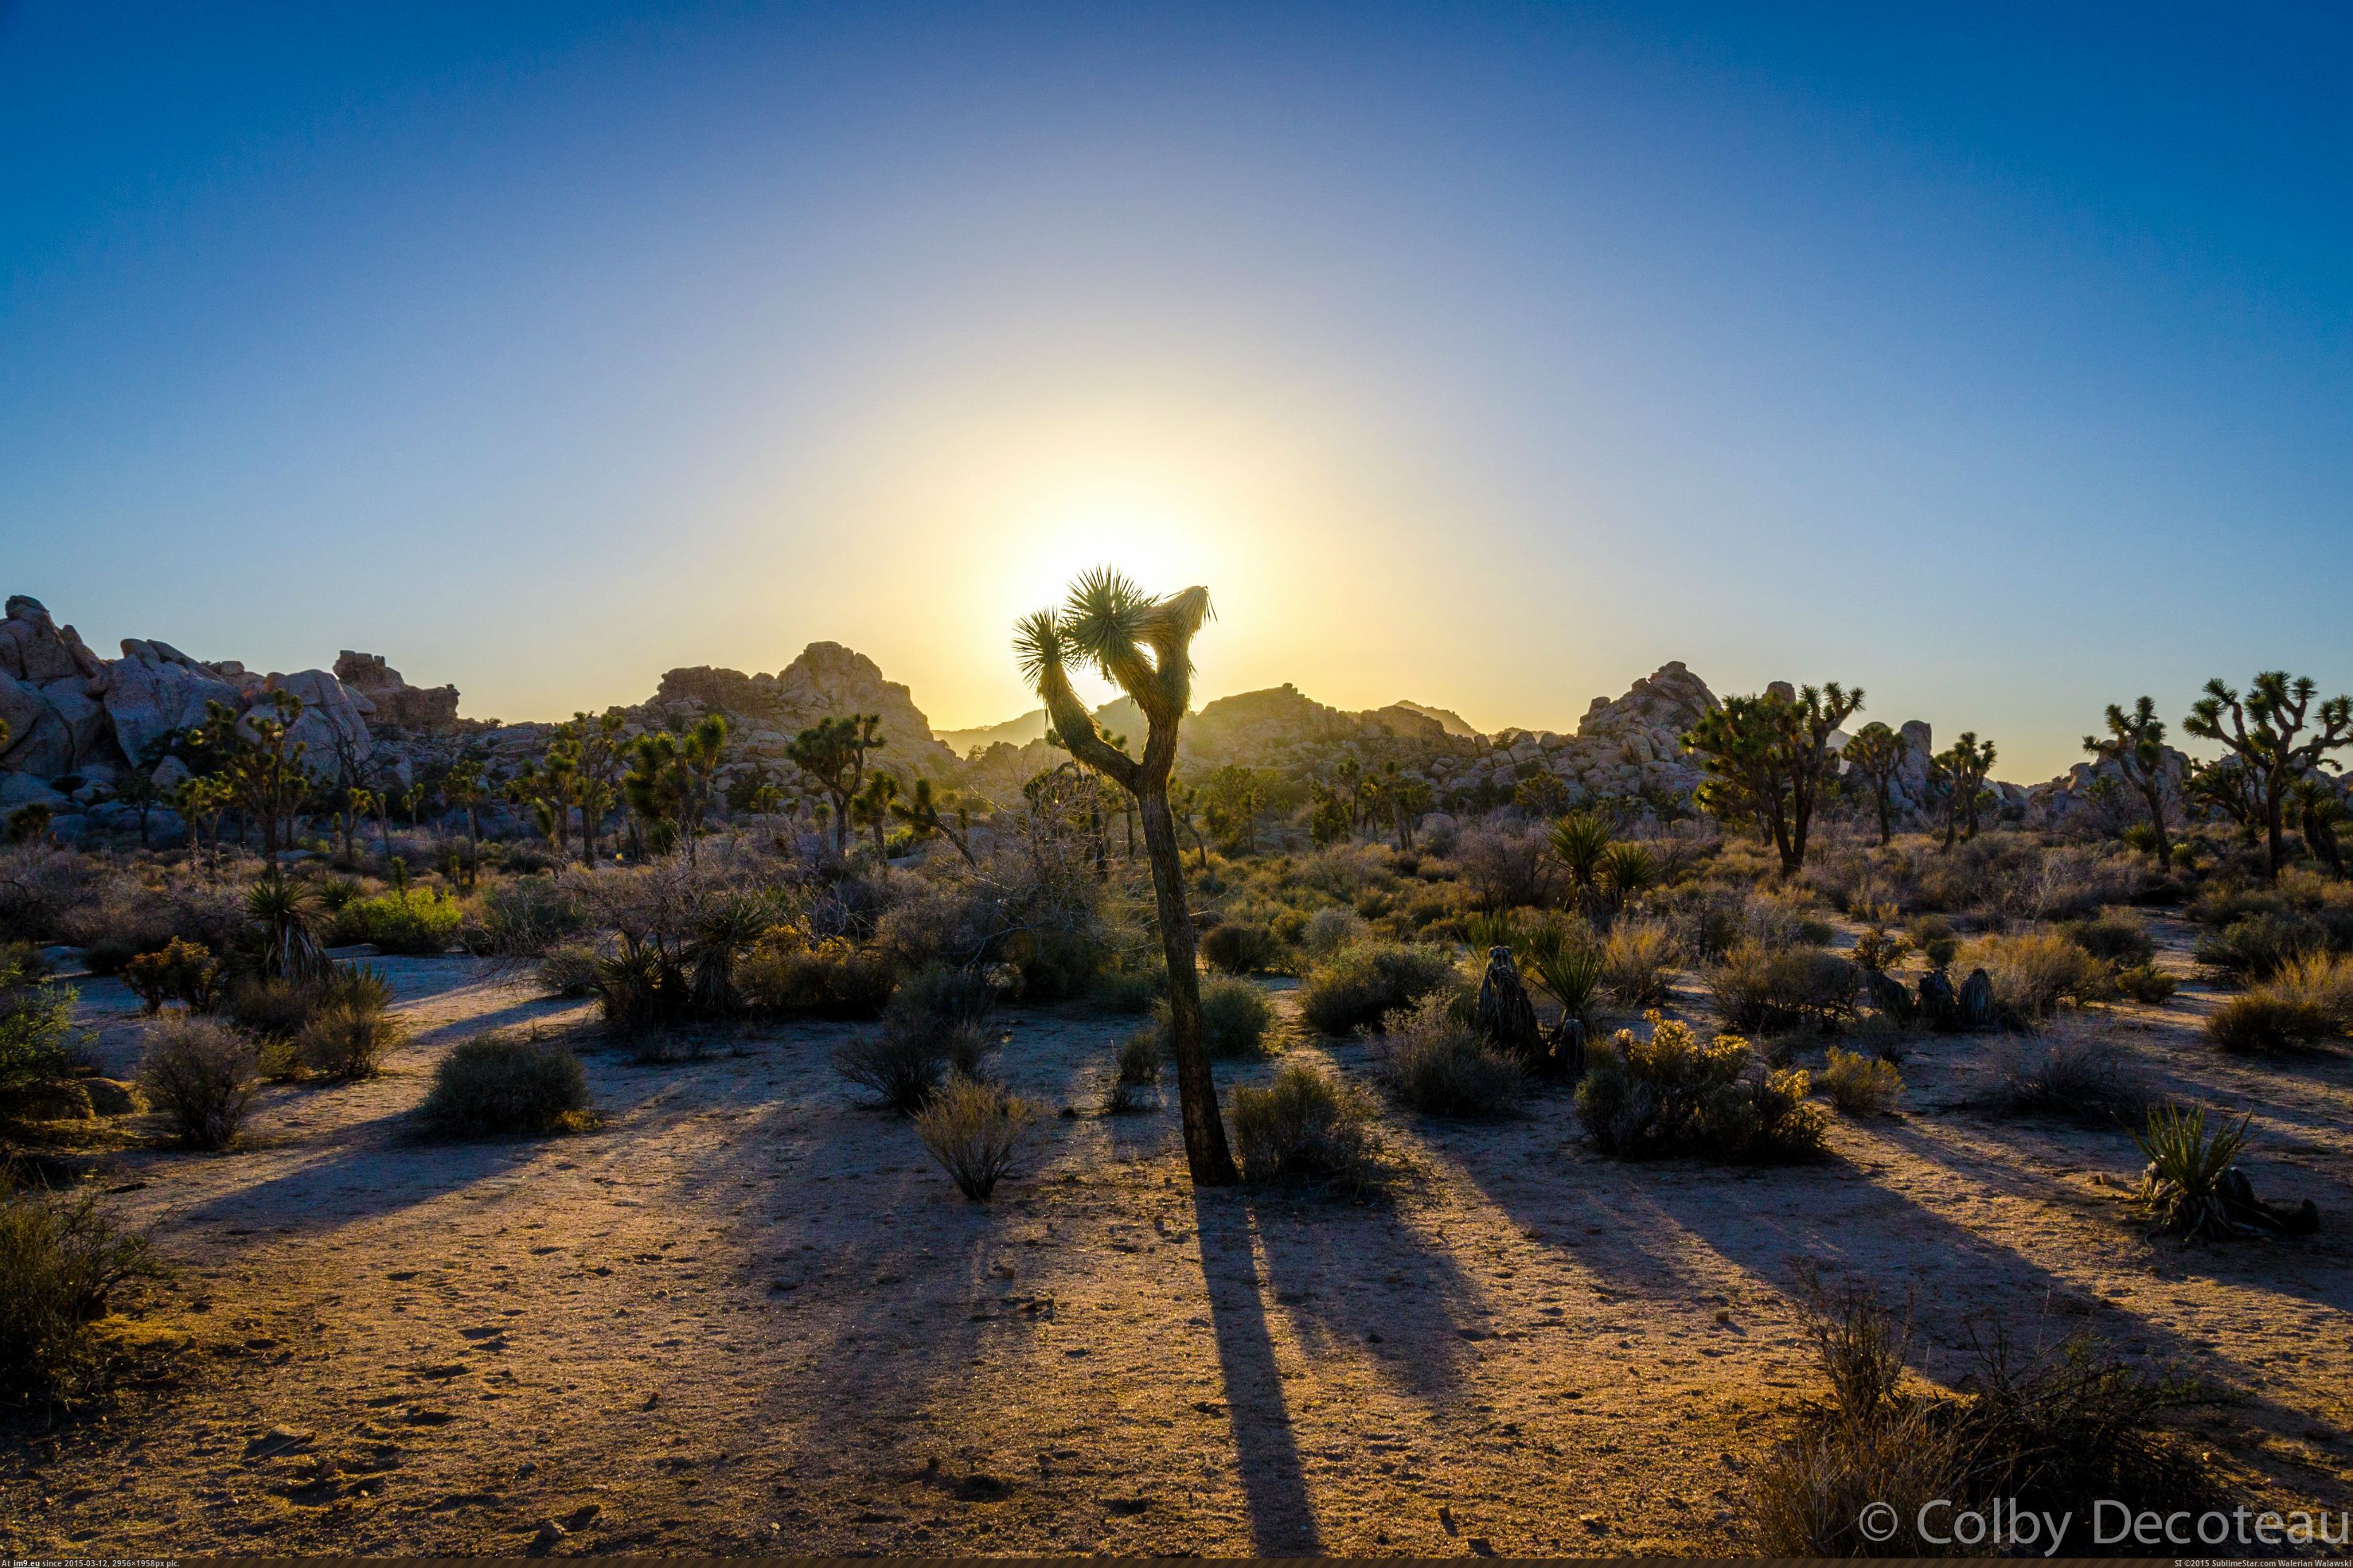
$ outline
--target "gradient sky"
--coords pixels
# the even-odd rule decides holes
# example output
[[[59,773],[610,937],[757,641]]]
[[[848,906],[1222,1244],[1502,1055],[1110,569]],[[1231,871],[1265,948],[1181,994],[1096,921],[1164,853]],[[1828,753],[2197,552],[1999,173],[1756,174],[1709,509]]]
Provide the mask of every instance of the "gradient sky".
[[[0,2],[0,591],[34,593],[102,650],[136,635],[268,668],[326,665],[343,647],[380,651],[419,683],[457,682],[469,714],[533,719],[645,696],[670,665],[776,669],[817,637],[871,653],[942,727],[991,722],[1030,707],[1007,648],[1011,621],[1100,559],[1165,586],[1207,582],[1220,613],[1198,647],[1204,696],[1292,680],[1326,702],[1442,702],[1481,725],[1571,728],[1590,700],[1679,657],[1725,693],[1782,678],[1860,682],[1872,716],[1991,734],[2013,779],[2059,772],[2105,703],[2148,690],[2176,721],[2203,678],[2282,665],[2353,687],[2353,10],[2339,6],[1384,6],[129,5]]]

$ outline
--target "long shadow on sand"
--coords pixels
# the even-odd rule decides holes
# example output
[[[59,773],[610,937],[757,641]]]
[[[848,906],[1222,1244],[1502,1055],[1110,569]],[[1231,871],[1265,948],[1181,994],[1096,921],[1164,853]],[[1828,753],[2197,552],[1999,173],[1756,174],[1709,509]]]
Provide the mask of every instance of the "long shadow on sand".
[[[1291,1415],[1284,1393],[1255,1272],[1251,1215],[1245,1198],[1234,1192],[1195,1189],[1194,1209],[1222,1384],[1250,1523],[1254,1552],[1261,1557],[1317,1555],[1322,1550]]]

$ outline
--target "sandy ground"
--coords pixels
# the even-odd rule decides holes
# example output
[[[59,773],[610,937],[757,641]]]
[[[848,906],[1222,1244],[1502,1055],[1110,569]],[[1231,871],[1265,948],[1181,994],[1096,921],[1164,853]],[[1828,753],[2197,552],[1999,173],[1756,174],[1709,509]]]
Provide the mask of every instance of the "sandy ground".
[[[1111,1119],[1093,1110],[1124,1021],[1070,1010],[1004,1014],[1006,1076],[1051,1110],[1029,1168],[986,1207],[961,1200],[905,1125],[861,1106],[827,1063],[848,1027],[800,1026],[714,1039],[702,1058],[644,1067],[607,1050],[588,1056],[604,1128],[567,1139],[431,1147],[406,1142],[402,1125],[439,1052],[487,1026],[562,1028],[581,1017],[468,960],[387,961],[418,1035],[375,1082],[269,1090],[247,1150],[219,1157],[132,1147],[109,1158],[103,1181],[184,1270],[153,1316],[194,1339],[187,1374],[8,1456],[0,1469],[0,1541],[11,1552],[96,1554],[647,1551],[1251,1552],[1683,1552],[1738,1547],[1747,1471],[1814,1377],[1789,1300],[1800,1259],[1915,1299],[1926,1370],[1957,1373],[1968,1311],[1994,1308],[2056,1332],[2089,1323],[2125,1349],[2226,1378],[2248,1398],[2205,1426],[2250,1504],[2348,1507],[2353,1467],[2353,1061],[2342,1053],[2252,1066],[2217,1059],[2192,1033],[2205,992],[2117,1016],[2128,1051],[2173,1092],[2256,1110],[2258,1191],[2320,1203],[2321,1237],[2190,1249],[2143,1241],[2105,1185],[2138,1164],[2126,1134],[1990,1119],[1970,1107],[2000,1041],[1930,1040],[1910,1062],[1905,1114],[1838,1127],[1831,1161],[1770,1172],[1609,1163],[1579,1145],[1565,1096],[1497,1125],[1388,1117],[1386,1136],[1418,1174],[1390,1203],[1187,1188],[1171,1107]],[[132,1048],[126,995],[101,983],[83,1008],[118,1062]],[[1363,1049],[1292,1044],[1359,1074]],[[2169,927],[2168,964],[2183,969],[2184,932]]]

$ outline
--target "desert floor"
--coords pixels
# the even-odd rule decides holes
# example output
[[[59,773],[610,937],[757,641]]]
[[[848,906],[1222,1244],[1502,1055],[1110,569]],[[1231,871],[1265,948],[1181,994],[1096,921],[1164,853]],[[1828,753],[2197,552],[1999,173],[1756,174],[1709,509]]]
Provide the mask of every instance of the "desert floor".
[[[905,1124],[860,1105],[827,1060],[850,1027],[812,1025],[712,1038],[703,1056],[651,1066],[589,1047],[601,1130],[551,1141],[420,1146],[403,1129],[439,1052],[488,1026],[582,1029],[587,1018],[470,959],[385,960],[417,1033],[380,1080],[267,1090],[247,1149],[217,1157],[156,1149],[142,1130],[102,1159],[102,1183],[182,1268],[147,1316],[164,1344],[186,1336],[185,1371],[0,1454],[0,1542],[15,1554],[417,1553],[614,1551],[1623,1553],[1738,1548],[1747,1472],[1816,1379],[1791,1302],[1799,1262],[1915,1297],[1925,1369],[1957,1375],[1970,1313],[1997,1309],[2031,1334],[2092,1326],[2123,1349],[2225,1378],[2247,1396],[2202,1427],[2250,1505],[2353,1505],[2353,1057],[2246,1064],[2216,1058],[2193,1028],[2213,996],[2191,984],[2165,1009],[2116,1013],[2117,1037],[2161,1089],[2256,1113],[2250,1170],[2264,1195],[2319,1201],[2321,1237],[2187,1249],[2142,1239],[2113,1186],[2139,1164],[2126,1134],[1991,1118],[1974,1106],[2004,1041],[1930,1038],[1909,1062],[1904,1114],[1838,1125],[1829,1162],[1764,1171],[1612,1163],[1581,1145],[1564,1094],[1500,1124],[1384,1116],[1389,1147],[1414,1173],[1389,1201],[1187,1188],[1171,1105],[1117,1118],[1095,1110],[1124,1020],[1072,1009],[1001,1013],[1003,1074],[1050,1110],[1029,1164],[987,1206],[961,1200]],[[128,995],[93,981],[82,1008],[117,1071],[133,1048]],[[1285,1047],[1367,1073],[1365,1048],[1293,1040]],[[2187,972],[2184,930],[2168,925],[2166,963]]]

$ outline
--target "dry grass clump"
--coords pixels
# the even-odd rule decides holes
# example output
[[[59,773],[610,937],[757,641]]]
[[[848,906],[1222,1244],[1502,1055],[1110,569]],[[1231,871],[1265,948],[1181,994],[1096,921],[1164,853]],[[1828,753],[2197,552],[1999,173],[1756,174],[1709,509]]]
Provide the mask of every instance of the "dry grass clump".
[[[2219,977],[2244,983],[2267,979],[2304,954],[2326,950],[2329,933],[2316,921],[2284,910],[2262,912],[2239,918],[2200,939],[2193,951],[2198,961]]]
[[[1453,960],[1438,949],[1390,942],[1367,942],[1343,948],[1312,969],[1301,996],[1301,1014],[1309,1026],[1325,1036],[1346,1036],[1445,986],[1453,973]]]
[[[2291,958],[2269,979],[2250,993],[2305,1010],[2311,1017],[2326,1022],[2320,1035],[2353,1032],[2353,958],[2333,953],[2306,953]]]
[[[1581,1122],[1598,1148],[1620,1159],[1695,1154],[1735,1163],[1764,1163],[1811,1158],[1826,1146],[1827,1114],[1805,1101],[1810,1083],[1806,1071],[1768,1068],[1745,1038],[1725,1034],[1703,1043],[1686,1024],[1647,1013],[1648,1038],[1621,1029],[1577,1088],[1576,1102]]]
[[[1724,963],[1704,972],[1703,978],[1727,1028],[1744,1032],[1764,1032],[1810,1025],[1827,1029],[1852,1014],[1859,973],[1852,960],[1810,945],[1771,949],[1754,940],[1742,939],[1728,951]]]
[[[2092,1126],[2139,1121],[2151,1103],[2147,1090],[2127,1069],[2118,1047],[2104,1030],[2056,1026],[2021,1044],[2005,1065],[1991,1097],[1994,1110],[2009,1115],[2053,1118]]]
[[[0,1199],[0,1405],[70,1405],[92,1392],[104,1376],[103,1342],[93,1329],[125,1287],[164,1273],[144,1236],[125,1231],[100,1204],[94,1190],[75,1197],[28,1189]]]
[[[2128,1363],[2087,1332],[2021,1346],[1998,1320],[1976,1319],[1969,1328],[1973,1365],[1951,1394],[1912,1383],[1905,1370],[1911,1330],[1864,1284],[1831,1290],[1809,1276],[1804,1310],[1830,1397],[1801,1408],[1796,1435],[1754,1473],[1751,1520],[1758,1552],[1778,1556],[1941,1555],[1956,1552],[1956,1543],[1921,1536],[1922,1506],[1942,1499],[1952,1508],[1928,1516],[1948,1525],[1954,1513],[1980,1510],[1997,1498],[2026,1517],[2072,1518],[2064,1542],[2014,1542],[2065,1556],[2092,1543],[2092,1504],[2105,1498],[2133,1508],[2196,1506],[2214,1496],[2214,1481],[2197,1448],[2171,1424],[2183,1413],[2224,1403],[2224,1393],[2205,1382]],[[1863,1528],[1882,1520],[1886,1531]]]
[[[1377,1047],[1382,1072],[1391,1092],[1401,1105],[1429,1114],[1471,1118],[1499,1116],[1515,1108],[1525,1090],[1525,1075],[1519,1063],[1492,1047],[1456,1017],[1448,997],[1434,994],[1387,1016]]]
[[[235,1143],[259,1082],[257,1046],[251,1039],[212,1019],[183,1014],[162,1016],[145,1026],[145,1046],[138,1068],[139,1079],[152,1104],[169,1118],[180,1142],[194,1149],[222,1150]]]
[[[2063,934],[2092,956],[2119,967],[2134,967],[2148,963],[2154,958],[2155,947],[2142,921],[2134,916],[2112,912],[2094,918],[2068,922],[2060,929]]]
[[[1379,1184],[1378,1142],[1372,1125],[1373,1109],[1362,1089],[1298,1061],[1285,1065],[1267,1086],[1240,1085],[1233,1091],[1231,1110],[1238,1154],[1245,1176],[1254,1182],[1301,1180],[1330,1183],[1346,1189],[1363,1191]]]
[[[1157,1027],[1144,1027],[1133,1031],[1123,1042],[1115,1062],[1114,1074],[1103,1095],[1103,1109],[1107,1114],[1123,1114],[1140,1109],[1140,1092],[1158,1085],[1165,1063],[1161,1032]]]
[[[1322,959],[1365,937],[1366,931],[1366,921],[1352,908],[1326,907],[1308,916],[1301,938],[1301,946],[1312,958]]]
[[[766,933],[733,965],[733,983],[746,1005],[754,1012],[777,1017],[864,1018],[875,1016],[888,1002],[893,989],[893,976],[888,960],[841,937],[813,938],[794,927],[778,927]]]
[[[1820,1081],[1834,1105],[1848,1116],[1892,1114],[1905,1087],[1894,1063],[1832,1047]]]
[[[303,1068],[323,1077],[346,1080],[372,1077],[381,1071],[383,1060],[408,1034],[405,1019],[345,1002],[335,1002],[315,1013],[293,1043]]]
[[[2298,996],[2259,990],[2227,998],[2204,1022],[2203,1029],[2211,1044],[2231,1055],[2273,1055],[2292,1051],[2338,1033],[2338,1025],[2322,1006]]]
[[[2179,989],[2179,982],[2173,975],[2158,968],[2152,963],[2144,963],[2117,972],[2115,977],[2116,990],[2124,996],[2147,1005],[2157,1005],[2168,1001]]]
[[[1601,945],[1601,989],[1627,1006],[1648,1007],[1666,1000],[1674,954],[1670,931],[1662,921],[1645,920],[1617,921]]]
[[[494,1033],[459,1043],[438,1064],[430,1089],[416,1112],[422,1126],[431,1135],[455,1139],[519,1134],[541,1135],[582,1130],[594,1124],[585,1070],[575,1052],[560,1043]]]
[[[915,1131],[965,1198],[984,1203],[1011,1169],[1036,1119],[1035,1108],[1002,1087],[958,1074],[914,1116]]]
[[[536,971],[539,983],[553,995],[569,998],[582,998],[597,994],[600,954],[594,946],[574,942],[552,947],[540,961]]]
[[[1985,970],[1991,984],[1997,1008],[2002,1016],[2015,1021],[2048,1018],[2062,1006],[2103,1000],[2115,994],[2113,967],[2057,931],[1984,935],[1964,946],[1961,963]]]

